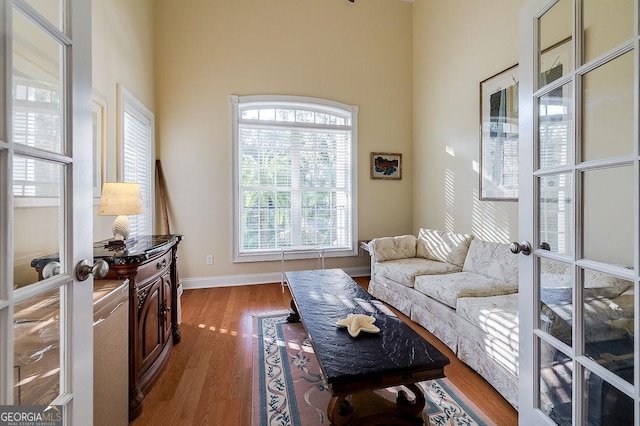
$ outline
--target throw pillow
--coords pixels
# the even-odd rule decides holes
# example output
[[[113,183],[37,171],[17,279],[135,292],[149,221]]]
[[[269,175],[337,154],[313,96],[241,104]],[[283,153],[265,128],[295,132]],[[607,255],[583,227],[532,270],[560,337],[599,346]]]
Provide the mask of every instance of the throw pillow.
[[[371,240],[369,244],[371,249],[372,259],[377,262],[409,258],[412,258],[416,256],[416,237],[413,235],[401,235],[403,236],[387,237],[382,237]]]
[[[616,298],[633,286],[632,282],[627,280],[606,274],[602,272],[590,270],[585,270],[585,289],[600,289],[602,296],[610,298]]]
[[[511,284],[518,284],[519,264],[519,258],[510,252],[509,244],[485,241],[478,238],[474,238],[470,245],[466,259],[463,267],[463,271],[477,273],[496,280]]]
[[[417,256],[432,260],[448,263],[461,267],[464,265],[465,259],[473,236],[466,234],[458,234],[442,231],[422,228],[419,232],[417,246]]]

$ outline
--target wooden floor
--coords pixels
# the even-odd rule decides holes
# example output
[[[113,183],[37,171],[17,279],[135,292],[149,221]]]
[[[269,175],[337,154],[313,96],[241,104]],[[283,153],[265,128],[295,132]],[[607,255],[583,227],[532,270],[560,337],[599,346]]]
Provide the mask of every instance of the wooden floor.
[[[291,300],[287,289],[283,295],[280,284],[259,285],[183,291],[182,300],[182,341],[174,347],[167,366],[154,386],[144,399],[142,415],[129,424],[134,426],[155,425],[238,425],[251,426],[252,386],[252,314],[287,309]],[[415,330],[451,359],[451,364],[444,369],[447,377],[491,418],[499,425],[517,425],[517,412],[483,379],[456,358],[448,348],[424,329],[408,321]],[[368,286],[368,279],[356,279],[363,286]]]

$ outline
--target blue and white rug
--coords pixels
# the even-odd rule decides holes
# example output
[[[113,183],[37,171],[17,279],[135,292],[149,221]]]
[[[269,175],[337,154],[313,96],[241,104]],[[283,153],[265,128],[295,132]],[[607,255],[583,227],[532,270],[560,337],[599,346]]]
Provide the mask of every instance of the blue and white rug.
[[[331,424],[326,416],[326,410],[330,395],[323,378],[311,345],[302,325],[298,323],[286,323],[287,313],[279,312],[259,315],[254,317],[253,376],[253,409],[252,422],[253,426],[271,426],[326,425]],[[434,426],[453,425],[457,426],[468,425],[490,426],[495,424],[460,392],[447,378],[418,383],[425,393],[426,404],[422,416],[429,419],[425,424]],[[395,388],[377,392],[381,394],[387,393],[390,399],[394,399],[396,392]]]

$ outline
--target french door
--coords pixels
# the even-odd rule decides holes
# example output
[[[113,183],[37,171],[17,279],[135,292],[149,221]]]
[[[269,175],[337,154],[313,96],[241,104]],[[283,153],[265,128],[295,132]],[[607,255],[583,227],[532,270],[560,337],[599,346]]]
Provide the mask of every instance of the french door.
[[[55,406],[49,410],[67,424],[92,424],[92,379],[93,339],[92,278],[81,282],[76,276],[76,267],[82,259],[92,260],[92,210],[91,35],[91,2],[84,0],[0,0],[0,347],[0,404],[25,409],[32,406]]]
[[[638,115],[639,72],[638,2],[633,0],[528,0],[520,12],[520,235],[523,246],[531,242],[531,254],[520,257],[520,424],[603,425],[639,425],[639,345],[634,336],[639,331],[638,298],[640,246],[639,201],[640,171]]]

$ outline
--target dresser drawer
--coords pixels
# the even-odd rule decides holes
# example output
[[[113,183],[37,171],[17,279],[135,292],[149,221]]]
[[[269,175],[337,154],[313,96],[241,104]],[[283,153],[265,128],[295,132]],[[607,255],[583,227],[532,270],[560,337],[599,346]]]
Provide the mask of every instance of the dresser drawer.
[[[165,273],[170,269],[172,258],[170,250],[162,255],[151,259],[139,267],[136,277],[136,286],[139,287],[143,286],[148,282]]]

